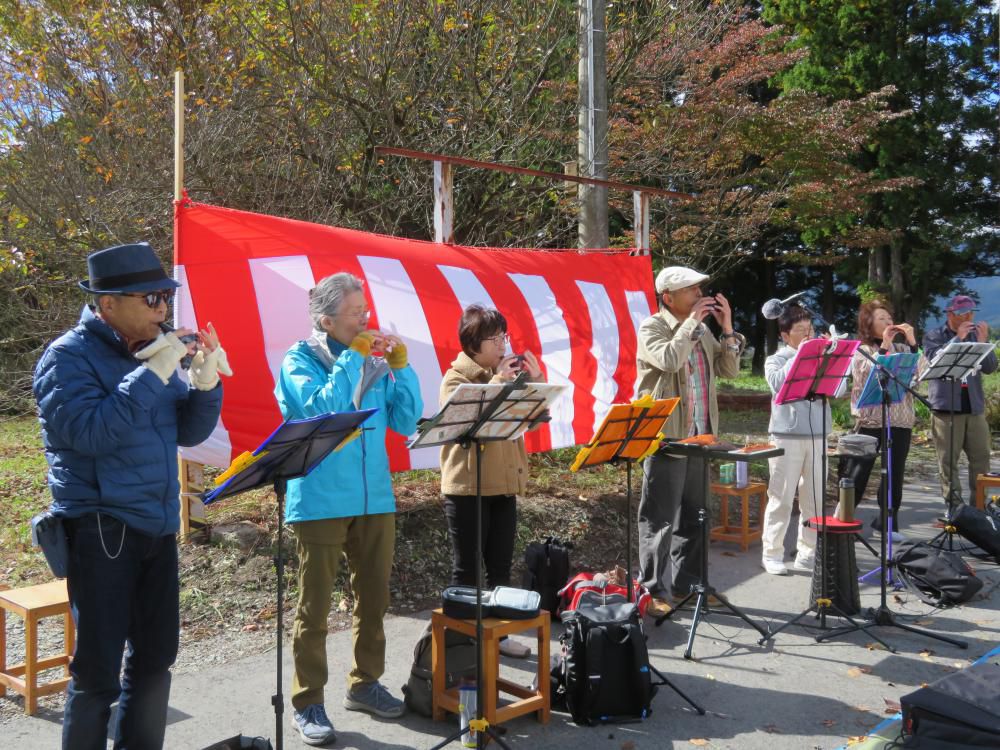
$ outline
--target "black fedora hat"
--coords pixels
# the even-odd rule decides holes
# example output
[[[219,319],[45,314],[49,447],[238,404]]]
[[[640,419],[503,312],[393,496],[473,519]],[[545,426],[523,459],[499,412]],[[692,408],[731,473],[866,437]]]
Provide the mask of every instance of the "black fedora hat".
[[[176,288],[180,285],[166,274],[156,254],[148,243],[142,242],[116,246],[92,253],[87,259],[89,278],[88,282],[79,281],[79,285],[84,291],[94,294],[141,293]]]

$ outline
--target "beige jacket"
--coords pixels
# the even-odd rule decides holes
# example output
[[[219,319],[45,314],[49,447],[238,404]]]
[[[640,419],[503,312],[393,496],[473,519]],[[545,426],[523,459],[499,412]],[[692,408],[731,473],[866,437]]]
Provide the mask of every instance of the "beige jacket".
[[[481,462],[481,494],[485,496],[525,494],[528,471],[527,454],[523,438],[513,441],[494,441],[482,443]],[[441,447],[441,493],[448,495],[476,495],[476,466],[473,451],[453,444]],[[444,404],[455,389],[463,383],[478,383],[503,382],[491,371],[485,370],[464,352],[460,352],[445,375],[440,388],[440,404]]]
[[[701,344],[705,352],[709,373],[709,414],[712,430],[716,433],[720,431],[715,376],[736,377],[739,372],[739,360],[746,338],[736,333],[740,351],[732,351],[720,343],[707,328],[699,339],[691,339],[699,324],[691,317],[679,322],[667,308],[663,309],[644,320],[638,331],[637,360],[637,397],[650,393],[655,400],[681,396],[681,401],[666,422],[663,433],[666,437],[676,439],[687,437],[685,427],[688,422],[688,359],[694,346]]]

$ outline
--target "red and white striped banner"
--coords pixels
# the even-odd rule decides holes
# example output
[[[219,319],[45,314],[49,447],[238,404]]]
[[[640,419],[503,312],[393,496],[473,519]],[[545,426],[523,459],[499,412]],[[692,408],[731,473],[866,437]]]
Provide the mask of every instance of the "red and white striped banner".
[[[214,323],[236,375],[226,380],[221,422],[206,444],[182,451],[185,458],[226,467],[231,458],[258,445],[282,420],[273,393],[276,373],[289,346],[311,334],[307,292],[321,277],[347,270],[365,281],[365,294],[372,313],[370,327],[400,335],[421,383],[426,417],[436,412],[441,378],[460,349],[457,328],[462,309],[473,302],[496,308],[507,318],[513,351],[531,350],[539,356],[549,382],[571,386],[552,407],[552,422],[527,436],[528,450],[536,451],[586,442],[610,405],[633,398],[637,325],[654,310],[651,258],[622,252],[541,251],[463,247],[389,237],[184,201],[175,206],[175,277],[182,285],[177,299],[176,324],[192,328]],[[438,450],[407,451],[403,437],[389,433],[388,446],[393,471],[437,466]]]

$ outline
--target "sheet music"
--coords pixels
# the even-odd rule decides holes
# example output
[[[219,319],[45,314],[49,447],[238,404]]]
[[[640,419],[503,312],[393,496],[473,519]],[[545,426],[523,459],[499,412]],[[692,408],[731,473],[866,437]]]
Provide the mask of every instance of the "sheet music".
[[[453,442],[465,436],[483,440],[512,440],[521,436],[545,411],[567,386],[543,383],[527,383],[521,388],[511,391],[487,422],[479,427],[475,435],[468,434],[488,406],[494,402],[509,384],[498,383],[480,384],[464,383],[454,390],[438,414],[418,426],[418,435],[409,444],[408,448],[432,447]]]

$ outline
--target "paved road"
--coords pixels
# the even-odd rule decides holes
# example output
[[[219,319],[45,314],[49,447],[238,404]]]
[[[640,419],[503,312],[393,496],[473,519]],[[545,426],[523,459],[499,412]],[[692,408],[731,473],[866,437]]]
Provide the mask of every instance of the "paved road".
[[[973,661],[1000,642],[1000,615],[998,611],[1000,574],[994,565],[977,564],[986,583],[982,598],[959,608],[936,612],[908,595],[889,593],[889,606],[898,613],[932,631],[968,640],[967,651],[893,628],[879,628],[877,633],[898,650],[896,654],[872,646],[875,640],[862,632],[820,645],[801,627],[790,628],[764,647],[757,646],[757,633],[735,618],[715,614],[699,627],[692,662],[681,658],[691,615],[647,629],[652,663],[677,686],[708,709],[708,716],[698,716],[670,689],[660,688],[651,719],[639,724],[583,728],[570,723],[565,714],[555,714],[546,727],[527,717],[509,723],[506,738],[511,747],[592,749],[635,750],[694,747],[781,750],[836,748],[880,722],[901,695]],[[275,691],[275,653],[270,652],[174,678],[167,748],[202,748],[236,733],[276,737],[270,698]],[[807,605],[810,581],[804,573],[775,579],[759,568],[759,546],[743,554],[727,545],[712,545],[710,560],[711,581],[757,621],[776,626]],[[398,722],[386,722],[341,709],[342,676],[347,672],[351,633],[342,631],[329,638],[332,683],[328,688],[328,708],[339,736],[336,748],[429,748],[457,726],[455,719],[442,724],[411,715]],[[0,744],[5,748],[57,748],[62,713],[44,712],[33,718],[20,717],[0,728]],[[384,681],[395,690],[407,679],[411,650],[429,615],[387,619],[390,664]],[[929,537],[942,500],[928,484],[907,485],[903,521],[913,536]],[[533,663],[512,663],[504,669],[524,683],[530,682]],[[285,747],[304,747],[285,716]],[[878,589],[865,586],[861,597],[864,608],[878,603]],[[858,562],[864,570],[873,562],[859,545]],[[286,700],[291,666],[286,642],[285,660]],[[866,520],[873,514],[870,503],[858,512]]]

